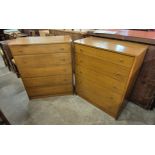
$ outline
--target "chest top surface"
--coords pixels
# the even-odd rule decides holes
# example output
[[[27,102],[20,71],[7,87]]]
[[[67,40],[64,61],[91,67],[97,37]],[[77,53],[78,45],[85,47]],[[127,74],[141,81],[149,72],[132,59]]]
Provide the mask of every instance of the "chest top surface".
[[[70,36],[45,36],[43,37],[27,37],[19,38],[11,40],[8,41],[8,45],[12,45],[10,46],[17,45],[24,45],[39,44],[49,44],[64,43],[70,43],[71,41],[71,40]]]
[[[144,52],[148,47],[147,45],[141,44],[130,42],[117,40],[104,38],[94,37],[89,37],[87,38],[86,38],[74,41],[75,43],[79,44],[93,47],[105,50],[114,52],[127,55],[132,56],[137,56]]]

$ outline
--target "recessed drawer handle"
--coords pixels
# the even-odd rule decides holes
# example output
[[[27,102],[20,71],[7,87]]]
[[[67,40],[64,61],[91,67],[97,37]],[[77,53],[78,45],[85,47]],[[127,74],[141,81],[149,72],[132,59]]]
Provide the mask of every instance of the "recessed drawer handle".
[[[124,60],[120,59],[119,62],[124,63]]]
[[[85,52],[81,49],[80,50],[81,52]]]
[[[118,73],[115,73],[115,77],[120,78],[122,76]]]
[[[61,59],[61,61],[67,61],[65,59]]]
[[[20,50],[17,52],[21,53],[24,51]]]
[[[117,89],[117,87],[115,86],[112,87],[115,89]]]
[[[60,48],[60,50],[64,50],[64,48]]]
[[[112,97],[108,97],[112,100],[115,98],[111,96]]]

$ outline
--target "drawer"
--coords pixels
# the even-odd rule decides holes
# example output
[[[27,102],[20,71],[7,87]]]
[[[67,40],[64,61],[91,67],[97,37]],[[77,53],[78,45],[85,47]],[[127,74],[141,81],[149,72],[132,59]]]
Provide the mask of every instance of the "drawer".
[[[72,82],[72,75],[70,74],[66,74],[66,75],[50,76],[46,77],[42,77],[28,78],[24,78],[22,79],[25,86],[28,87],[34,87],[49,86],[63,85],[70,84],[71,86]]]
[[[77,43],[75,46],[77,54],[78,53],[80,53],[91,56],[95,58],[97,58],[103,60],[108,61],[115,64],[121,65],[126,67],[131,68],[134,61],[134,57],[129,56],[121,54],[114,52],[107,51],[102,49],[99,49],[91,47],[81,45],[77,45]]]
[[[72,94],[72,85],[68,85],[70,84],[66,85],[53,86],[39,87],[34,87],[28,88],[26,89],[28,94],[30,97],[45,96],[59,95],[68,94]]]
[[[72,69],[70,64],[68,65],[58,65],[47,67],[42,66],[44,67],[31,68],[33,67],[28,68],[24,68],[18,67],[20,73],[23,79],[25,76],[25,78],[28,77],[36,77],[41,76],[41,77],[45,76],[60,75],[68,74],[72,74]]]
[[[109,100],[114,102],[114,103],[118,101],[119,103],[122,98],[123,94],[124,93],[120,94],[116,93],[117,92],[112,92],[110,88],[108,89],[104,87],[102,87],[102,85],[97,84],[99,83],[94,83],[91,81],[86,79],[83,79],[75,81],[77,82],[77,89],[81,89],[79,90],[83,89],[92,90],[98,94],[102,95],[103,99],[104,98],[110,99]]]
[[[71,52],[71,45],[69,44],[43,44],[41,45],[17,45],[9,46],[13,55],[15,56],[18,55],[23,55],[38,54],[56,53],[67,52]]]
[[[31,55],[15,56],[14,58],[16,63],[18,67],[22,68],[31,67],[42,67],[42,66],[46,67],[56,65],[67,64],[71,64],[71,53],[55,53],[51,54],[43,54]]]
[[[128,77],[130,72],[129,68],[128,68],[118,65],[105,61],[91,57],[92,56],[88,56],[84,54],[76,54],[76,68],[80,67],[81,68],[85,67],[86,68],[90,69],[98,73],[100,73],[101,77],[102,75],[106,75],[115,79],[119,80],[120,82],[124,82],[126,81]]]
[[[118,103],[112,104],[112,103],[108,101],[100,95],[96,95],[96,93],[94,96],[94,93],[91,89],[90,91],[86,90],[80,90],[82,91],[78,91],[77,94],[87,100],[94,105],[95,105],[106,112],[107,113],[113,116],[114,117],[116,117],[119,110],[119,105]]]
[[[96,87],[92,86],[91,83],[87,83],[83,84],[82,83],[78,84],[78,85],[76,89],[78,95],[93,103],[95,105],[99,107],[105,111],[106,112],[110,114],[115,117],[117,113],[120,106],[121,106],[122,102],[121,96],[118,96],[118,95],[114,93],[112,94],[111,92],[105,91],[102,90],[102,91]]]
[[[125,88],[126,84],[125,82],[121,82],[117,80],[112,78],[105,75],[102,75],[102,76],[98,73],[91,70],[87,69],[84,67],[82,68],[77,68],[76,73],[76,80],[79,81],[87,81],[87,80],[93,83],[95,83],[102,87],[106,89],[110,89],[113,92],[121,94],[125,92]]]

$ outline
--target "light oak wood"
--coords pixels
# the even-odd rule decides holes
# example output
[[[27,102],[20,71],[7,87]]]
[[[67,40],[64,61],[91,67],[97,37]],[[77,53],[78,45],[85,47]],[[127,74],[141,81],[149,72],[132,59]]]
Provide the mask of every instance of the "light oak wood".
[[[10,41],[9,42],[9,46],[14,45],[12,46],[19,45],[32,45],[36,44],[38,45],[45,44],[43,45],[48,44],[58,44],[67,43],[71,43],[71,39],[70,36],[53,36],[55,37],[51,36],[46,36],[44,37],[26,37],[14,39]]]
[[[135,56],[133,57],[140,55],[142,51],[143,52],[146,48],[146,45],[135,43],[124,41],[122,41],[110,39],[95,37],[87,37],[89,38],[79,39],[81,40],[76,40],[75,43],[82,45],[93,47],[97,48],[102,49],[116,53],[117,53],[130,56]]]
[[[129,93],[133,85],[134,81],[143,61],[143,59],[147,49],[146,45],[137,44],[129,42],[120,41],[109,39],[107,39],[92,37],[87,38],[75,41],[75,60],[76,86],[76,90],[77,94],[89,101],[109,114],[115,118],[118,117],[123,107]]]
[[[38,68],[43,66],[46,67],[52,66],[51,67],[54,65],[60,65],[71,64],[71,53],[54,53],[52,54],[42,54],[21,56],[17,56],[15,57],[15,61],[18,66],[21,66],[19,67],[23,69],[26,68],[33,68],[37,67]]]
[[[111,115],[112,116],[117,115],[117,111],[119,110],[119,102],[115,100],[115,98],[114,97],[110,98],[107,97],[107,94],[106,96],[102,94],[104,94],[104,92],[100,93],[99,91],[95,91],[93,87],[93,89],[90,89],[90,87],[83,87],[81,86],[82,89],[79,89],[77,86],[78,95],[89,101],[89,102],[94,104],[96,106],[103,110],[107,113]]]
[[[26,87],[37,87],[48,86],[53,86],[70,84],[71,85],[72,83],[72,75],[70,74],[65,74],[63,75],[57,75],[51,76],[41,77],[27,78],[23,78],[23,82]]]
[[[66,36],[60,36],[58,37],[29,37],[12,40],[8,43],[14,58],[15,62],[17,66],[27,92],[30,99],[33,98],[58,95],[71,94],[73,93],[72,78],[72,60],[71,45],[71,41],[70,37]]]
[[[71,48],[70,44],[63,44],[59,43],[61,44],[41,44],[41,45],[39,44],[35,45],[37,44],[23,45],[10,45],[10,48],[14,56],[21,55],[25,55],[40,54],[48,54],[55,53],[70,52],[70,48]]]
[[[95,59],[92,57],[86,56],[88,55],[80,54],[82,55],[76,54],[76,66],[79,67],[81,66],[81,68],[84,67],[88,68],[97,72],[101,73],[105,75],[107,75],[122,82],[125,82],[130,72],[130,70],[128,68],[121,66],[116,65],[107,61],[99,60],[101,59]]]
[[[59,75],[72,74],[72,71],[70,63],[69,65],[59,65],[46,67],[42,66],[43,67],[30,68],[32,67],[28,68],[22,68],[18,67],[19,69],[19,71],[22,77],[36,77],[40,76],[38,77],[46,76]]]
[[[82,54],[89,55],[87,56],[92,56],[99,59],[110,62],[111,63],[117,64],[123,66],[130,68],[131,68],[134,60],[134,58],[129,56],[124,55],[116,53],[108,52],[102,49],[98,49],[94,48],[81,45],[76,45],[75,48],[76,48],[76,52]]]
[[[97,82],[101,84],[99,85],[108,89],[110,88],[111,90],[112,91],[116,93],[123,94],[121,93],[125,91],[125,82],[122,82],[121,80],[121,82],[116,79],[110,77],[106,75],[102,74],[102,76],[99,75],[101,74],[97,72],[90,69],[88,69],[84,67],[80,68],[81,67],[76,67],[76,73],[77,81],[81,81],[85,78],[87,80],[92,81],[90,82],[95,83]]]
[[[34,98],[35,96],[35,99],[38,95],[38,97],[45,96],[50,96],[59,95],[63,94],[61,95],[68,94],[72,94],[72,85],[70,84],[71,85],[67,84],[69,85],[63,85],[51,86],[39,87],[35,87],[27,88],[27,92],[30,97],[30,98]]]

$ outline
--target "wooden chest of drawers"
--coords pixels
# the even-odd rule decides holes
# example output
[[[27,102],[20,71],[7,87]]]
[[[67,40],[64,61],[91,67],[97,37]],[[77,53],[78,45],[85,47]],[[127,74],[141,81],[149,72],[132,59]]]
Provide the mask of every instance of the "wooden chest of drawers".
[[[72,86],[72,70],[71,47],[71,40],[69,36],[54,36],[52,37],[33,37],[19,38],[15,40],[13,40],[9,42],[9,46],[13,55],[15,62],[16,63],[22,78],[25,87],[28,94],[29,98],[35,98],[39,97],[48,96],[68,94],[72,94],[73,89]]]
[[[124,104],[123,104],[126,99],[127,98],[135,80],[137,74],[141,66],[144,57],[146,52],[147,46],[145,45],[115,40],[92,37],[87,37],[89,38],[82,39],[75,41],[75,71],[76,91],[78,95],[84,98],[103,110],[115,118],[117,118]]]

